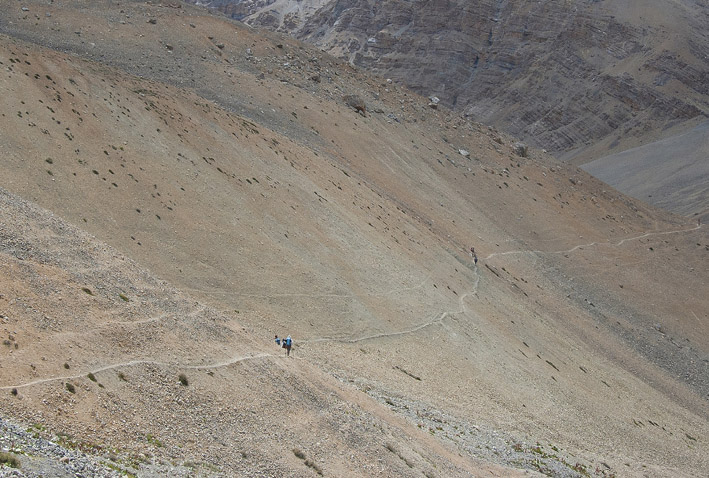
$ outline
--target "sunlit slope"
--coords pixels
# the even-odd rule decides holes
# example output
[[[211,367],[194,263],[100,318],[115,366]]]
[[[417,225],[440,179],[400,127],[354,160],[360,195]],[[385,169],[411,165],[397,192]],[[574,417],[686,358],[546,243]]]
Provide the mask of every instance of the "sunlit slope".
[[[619,473],[640,477],[648,466],[660,476],[688,476],[705,465],[707,371],[707,236],[695,222],[657,211],[626,198],[576,168],[561,165],[533,150],[525,154],[512,138],[439,109],[431,110],[426,100],[290,41],[270,39],[197,11],[133,4],[145,20],[103,31],[115,53],[105,64],[63,54],[12,38],[4,38],[0,60],[6,69],[2,79],[1,186],[43,207],[107,243],[187,297],[225,315],[230,330],[248,330],[248,340],[229,335],[196,354],[186,343],[172,359],[152,352],[161,346],[136,341],[134,355],[122,354],[117,363],[138,359],[181,365],[221,364],[244,353],[281,355],[271,342],[273,334],[291,334],[295,340],[293,381],[325,371],[315,382],[340,378],[351,401],[364,392],[438,444],[468,457],[489,457],[480,432],[464,434],[457,430],[494,430],[509,453],[543,442],[562,450],[572,468],[574,458],[591,470],[605,462]],[[141,69],[144,79],[127,73],[116,64],[139,53],[146,65],[180,64],[183,72],[209,65],[210,78],[192,89],[161,82],[172,70]],[[109,8],[76,10],[76,22],[93,25],[118,12]],[[183,55],[171,36],[178,31],[185,50],[210,41],[214,56]],[[346,106],[342,96],[355,93],[367,104],[366,117]],[[198,328],[200,323],[177,317],[167,331],[156,321],[156,344],[178,324]],[[247,363],[248,375],[279,376]],[[87,360],[111,345],[88,346]],[[149,318],[136,310],[118,322]],[[21,375],[7,386],[33,382],[33,377]],[[149,420],[150,400],[137,408]],[[488,458],[513,465],[514,456]],[[195,398],[188,407],[212,408]],[[480,261],[473,263],[469,248],[474,246]],[[61,376],[54,369],[36,378]],[[269,367],[291,367],[268,359]],[[258,426],[244,432],[261,437]],[[291,451],[281,446],[278,460]],[[287,399],[272,406],[290,407]]]

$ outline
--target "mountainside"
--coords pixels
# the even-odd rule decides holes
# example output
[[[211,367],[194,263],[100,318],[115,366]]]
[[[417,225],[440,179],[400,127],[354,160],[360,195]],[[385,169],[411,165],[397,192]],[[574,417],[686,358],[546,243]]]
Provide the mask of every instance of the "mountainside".
[[[706,117],[709,110],[707,83],[709,68],[705,52],[709,50],[709,11],[705,3],[689,0],[666,2],[657,0],[631,5],[600,1],[552,1],[532,3],[517,1],[464,1],[342,0],[316,3],[298,9],[299,2],[250,2],[234,0],[208,3],[251,24],[284,31],[380,75],[399,80],[421,94],[438,96],[443,104],[464,112],[475,120],[490,123],[561,158],[572,160],[577,164],[659,138],[667,128]]]
[[[60,6],[32,0],[0,11],[0,155],[0,327],[0,418],[94,457],[102,466],[147,476],[540,476],[696,476],[709,468],[709,285],[709,239],[706,227],[623,196],[578,168],[523,145],[494,128],[475,123],[392,82],[373,77],[296,40],[248,28],[202,9],[173,3],[66,1]],[[3,422],[2,447],[12,448],[27,476],[40,476],[34,469],[68,470],[73,459],[23,454]],[[289,358],[273,342],[273,334],[293,336],[296,345]]]

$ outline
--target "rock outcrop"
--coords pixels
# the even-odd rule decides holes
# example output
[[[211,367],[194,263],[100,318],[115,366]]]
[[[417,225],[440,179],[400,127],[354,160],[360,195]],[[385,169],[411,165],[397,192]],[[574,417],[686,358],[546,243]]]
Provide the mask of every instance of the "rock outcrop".
[[[625,7],[604,2],[546,2],[437,0],[433,1],[369,0],[341,0],[335,1],[306,2],[308,7],[293,7],[301,2],[212,2],[223,11],[248,23],[290,33],[361,67],[402,82],[423,95],[435,94],[443,104],[460,111],[478,121],[492,124],[532,144],[577,163],[656,139],[666,126],[706,115],[709,110],[707,98],[709,37],[705,34],[709,21],[706,10],[691,2],[644,2],[642,7]]]

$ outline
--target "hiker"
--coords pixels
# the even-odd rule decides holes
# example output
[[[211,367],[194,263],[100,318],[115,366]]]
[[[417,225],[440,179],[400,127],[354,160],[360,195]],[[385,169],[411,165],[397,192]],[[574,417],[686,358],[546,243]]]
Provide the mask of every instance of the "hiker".
[[[288,335],[286,339],[283,340],[283,345],[286,349],[286,356],[289,356],[290,354],[291,349],[292,345],[292,340],[290,335]]]
[[[281,339],[277,336],[279,335],[275,335],[275,342],[277,346],[280,346],[281,344]]]
[[[478,260],[478,258],[475,252],[474,247],[472,247],[471,246],[470,251],[472,258],[473,256],[474,264],[477,264]]]

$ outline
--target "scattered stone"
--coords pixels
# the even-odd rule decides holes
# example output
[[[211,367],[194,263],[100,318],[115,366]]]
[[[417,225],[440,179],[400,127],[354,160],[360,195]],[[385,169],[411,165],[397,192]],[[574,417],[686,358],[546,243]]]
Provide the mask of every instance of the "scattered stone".
[[[464,149],[459,149],[459,152],[463,157],[468,158],[470,157],[470,152]]]
[[[147,23],[152,24],[156,24],[157,22],[158,21],[154,18],[152,18],[148,20]]]

